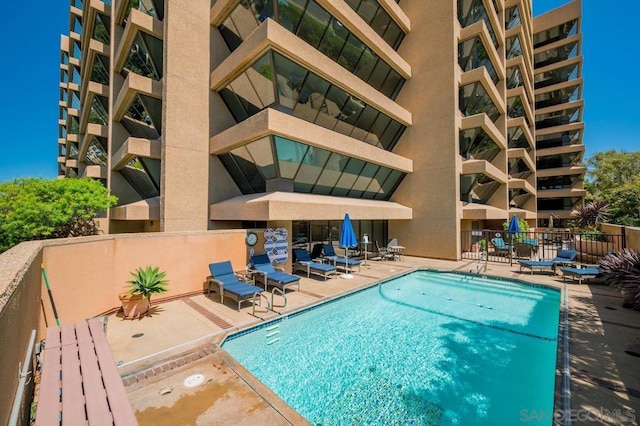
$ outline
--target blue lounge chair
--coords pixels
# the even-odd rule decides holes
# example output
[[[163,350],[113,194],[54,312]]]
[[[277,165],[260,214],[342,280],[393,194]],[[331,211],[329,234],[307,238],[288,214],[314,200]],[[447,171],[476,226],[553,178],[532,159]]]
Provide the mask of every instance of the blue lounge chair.
[[[561,270],[563,277],[563,282],[566,282],[566,277],[569,276],[570,278],[578,280],[578,281],[581,286],[583,280],[588,280],[597,277],[602,272],[598,265],[589,266],[585,265],[581,265],[577,267],[563,268],[559,269]]]
[[[268,285],[277,287],[284,291],[289,287],[296,285],[298,286],[298,290],[300,290],[300,277],[298,276],[285,273],[283,268],[273,267],[267,254],[260,254],[251,257],[251,270],[256,281],[256,283],[262,283],[266,291]]]
[[[550,260],[541,260],[537,261],[531,260],[519,260],[520,268],[520,272],[522,272],[522,268],[528,268],[533,275],[534,268],[543,271],[544,270],[551,270],[555,275],[556,267],[561,266],[574,265],[578,252],[574,250],[569,250],[563,249],[558,251],[556,257]]]
[[[313,261],[309,253],[306,249],[298,248],[293,248],[294,262],[293,266],[295,272],[297,270],[302,270],[306,272],[308,278],[311,273],[317,274],[324,277],[325,281],[330,275],[337,274],[337,270],[336,266]]]
[[[246,279],[246,276],[233,271],[231,261],[225,261],[209,264],[211,275],[207,280],[208,284],[208,297],[212,292],[218,292],[220,295],[220,302],[223,303],[225,296],[234,299],[238,305],[237,309],[239,312],[241,302],[248,300],[254,301],[265,290],[254,285],[252,280],[251,283],[238,278]]]
[[[511,250],[512,252],[513,246],[505,243],[502,237],[495,237],[491,239],[491,243],[494,247],[494,253],[499,254],[503,254],[508,255]]]
[[[332,244],[324,244],[323,247],[324,257],[332,262],[337,267],[344,269],[347,273],[351,270],[356,266],[358,267],[358,271],[360,272],[360,261],[355,259],[350,259],[343,256],[339,256],[336,252]]]

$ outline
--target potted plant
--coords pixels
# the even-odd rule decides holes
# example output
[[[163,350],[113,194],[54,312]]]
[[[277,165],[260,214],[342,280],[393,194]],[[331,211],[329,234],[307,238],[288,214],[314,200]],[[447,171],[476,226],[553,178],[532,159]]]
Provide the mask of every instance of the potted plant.
[[[128,291],[119,296],[121,301],[125,319],[133,319],[146,315],[150,307],[150,298],[152,294],[158,294],[166,292],[169,281],[165,279],[167,273],[163,272],[159,272],[159,267],[152,268],[150,265],[145,268],[141,267],[130,273],[134,278],[126,283],[131,287]]]
[[[606,283],[612,287],[620,291],[623,297],[623,307],[634,307],[638,301],[638,294],[640,294],[640,253],[627,249],[621,251],[607,254],[600,262],[600,266],[603,272],[603,276]]]

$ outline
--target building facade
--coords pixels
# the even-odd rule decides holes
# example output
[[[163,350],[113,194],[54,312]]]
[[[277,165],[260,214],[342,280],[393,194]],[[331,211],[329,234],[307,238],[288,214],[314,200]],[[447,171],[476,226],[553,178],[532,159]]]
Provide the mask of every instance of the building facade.
[[[120,200],[103,221],[109,233],[234,228],[287,228],[290,238],[311,242],[337,241],[342,216],[349,211],[359,238],[367,233],[370,241],[384,246],[389,238],[397,238],[408,254],[456,260],[469,243],[461,236],[471,229],[499,228],[512,214],[543,226],[551,215],[562,221],[583,197],[581,69],[580,0],[533,19],[530,0],[395,1],[391,0],[199,0],[166,2],[162,0],[71,0],[70,33],[61,40],[59,171],[60,177],[88,176],[100,179]]]

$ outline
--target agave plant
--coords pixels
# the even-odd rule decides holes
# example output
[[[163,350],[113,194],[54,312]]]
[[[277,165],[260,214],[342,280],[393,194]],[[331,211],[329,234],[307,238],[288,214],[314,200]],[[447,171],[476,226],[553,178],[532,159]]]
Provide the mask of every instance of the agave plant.
[[[623,249],[622,251],[608,254],[600,261],[600,266],[603,272],[603,276],[606,283],[615,288],[621,289],[640,288],[640,253],[627,249]]]
[[[149,301],[152,294],[159,294],[168,291],[166,287],[169,283],[169,281],[165,279],[167,273],[163,272],[159,272],[159,267],[154,268],[147,266],[146,268],[140,267],[131,273],[134,279],[126,282],[132,287],[127,293],[133,295],[140,294]]]
[[[580,206],[579,206],[572,211],[572,215],[576,217],[577,225],[583,228],[597,228],[601,223],[606,221],[611,217],[611,213],[609,211],[609,205],[601,201],[594,200]]]

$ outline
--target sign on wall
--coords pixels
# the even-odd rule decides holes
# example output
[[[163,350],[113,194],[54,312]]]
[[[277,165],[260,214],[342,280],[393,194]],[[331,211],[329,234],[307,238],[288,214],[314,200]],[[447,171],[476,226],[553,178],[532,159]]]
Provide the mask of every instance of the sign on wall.
[[[264,232],[265,241],[264,246],[265,251],[271,261],[271,262],[280,263],[285,262],[288,258],[288,232],[286,228],[267,228]]]

